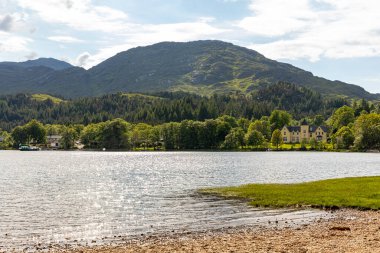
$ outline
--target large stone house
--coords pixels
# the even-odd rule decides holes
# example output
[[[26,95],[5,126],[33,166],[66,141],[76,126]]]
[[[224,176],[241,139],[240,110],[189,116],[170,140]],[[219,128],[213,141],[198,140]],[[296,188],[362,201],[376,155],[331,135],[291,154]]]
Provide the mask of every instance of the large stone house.
[[[316,126],[308,125],[306,121],[304,120],[301,124],[301,126],[284,126],[281,131],[284,144],[285,143],[299,143],[303,141],[304,139],[307,143],[308,142],[312,139],[319,141],[326,142],[328,137],[328,129],[324,126]]]

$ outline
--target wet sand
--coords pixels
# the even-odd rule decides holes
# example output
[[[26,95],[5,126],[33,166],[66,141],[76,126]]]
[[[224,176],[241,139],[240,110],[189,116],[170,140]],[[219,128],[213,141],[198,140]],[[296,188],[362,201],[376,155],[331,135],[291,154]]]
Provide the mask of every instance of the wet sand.
[[[282,226],[273,223],[271,227],[259,226],[229,228],[206,232],[190,233],[172,235],[150,236],[141,236],[141,238],[127,239],[122,245],[114,246],[99,246],[67,250],[51,249],[52,252],[95,253],[112,252],[110,253],[133,252],[364,252],[380,252],[380,211],[339,210],[335,212],[333,217],[328,219],[319,219],[308,225],[292,226],[286,224]]]

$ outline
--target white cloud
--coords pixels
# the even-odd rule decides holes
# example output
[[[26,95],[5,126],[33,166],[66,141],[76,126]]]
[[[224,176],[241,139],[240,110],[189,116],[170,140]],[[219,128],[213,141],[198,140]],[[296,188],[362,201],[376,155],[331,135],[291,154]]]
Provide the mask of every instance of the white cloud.
[[[261,36],[279,36],[273,38],[271,42],[251,45],[249,47],[262,53],[268,57],[276,59],[292,59],[305,58],[312,61],[316,61],[323,57],[330,58],[342,58],[376,56],[380,55],[380,13],[380,2],[372,0],[365,1],[355,0],[313,0],[282,1],[280,0],[252,0],[250,7],[253,12],[253,16],[244,18],[238,25],[246,31],[253,34]]]
[[[0,14],[6,13],[8,11],[8,7],[11,5],[10,0],[0,0]]]
[[[133,33],[129,34],[129,39],[128,41],[133,43],[137,46],[138,45],[144,45],[151,44],[164,41],[176,41],[180,42],[194,40],[209,38],[225,33],[228,30],[217,28],[201,20],[197,22],[179,23],[171,24],[147,25],[142,26]]]
[[[75,65],[82,67],[86,66],[87,62],[91,56],[91,54],[87,52],[85,52],[81,54],[76,58],[75,63]]]
[[[71,36],[51,36],[47,38],[49,39],[49,40],[62,43],[81,43],[84,41]]]
[[[77,30],[86,31],[98,31],[109,34],[139,41],[143,38],[148,39],[142,44],[146,44],[150,41],[157,41],[157,39],[150,39],[160,37],[159,41],[173,39],[179,34],[180,40],[201,38],[197,35],[201,34],[205,36],[209,34],[213,35],[223,30],[213,27],[209,24],[215,20],[213,17],[201,17],[193,22],[187,22],[168,24],[140,24],[130,21],[126,13],[109,7],[96,5],[90,0],[75,1],[69,0],[41,0],[37,1],[23,0],[18,0],[19,5],[23,8],[34,11],[43,20],[50,23],[55,23],[62,24]],[[136,38],[132,37],[136,34]]]
[[[13,28],[12,27],[14,20],[12,16],[8,14],[3,17],[0,17],[0,30],[5,31],[9,31]]]
[[[316,18],[314,13],[311,11],[307,0],[292,0],[288,1],[280,0],[253,0],[249,7],[253,12],[253,16],[242,19],[238,24],[238,26],[254,34],[265,36],[278,36],[286,34],[290,32],[297,31],[304,29],[311,20]]]
[[[23,52],[27,52],[29,51],[28,46],[28,44],[33,41],[31,39],[19,36],[12,35],[9,33],[0,31],[0,52],[10,53]]]
[[[106,43],[96,42],[102,48],[93,54],[93,47],[88,49],[90,53],[86,52],[79,55],[72,63],[87,68],[91,67],[121,51],[127,50],[132,47],[147,45],[163,41],[188,41],[215,37],[228,31],[211,25],[215,20],[213,17],[205,16],[197,18],[191,22],[170,23],[156,24],[143,24],[135,23],[130,20],[125,12],[105,6],[101,6],[94,3],[96,1],[88,0],[77,1],[71,0],[40,0],[36,1],[24,0],[17,0],[19,6],[31,15],[37,14],[37,20],[40,19],[51,24],[58,24],[66,26],[72,34],[76,34],[74,30],[82,32],[97,32],[97,36],[101,37],[112,38]],[[61,43],[77,43],[82,41],[79,39],[69,36],[49,36],[49,40]],[[68,31],[63,28],[62,31]]]
[[[45,22],[64,25],[72,29],[82,31],[96,31],[101,36],[113,35],[108,44],[100,43],[104,48],[94,53],[93,49],[89,49],[91,53],[80,66],[91,67],[120,51],[133,47],[151,44],[163,41],[188,41],[202,39],[210,39],[227,38],[231,40],[237,39],[241,45],[248,35],[266,39],[266,43],[252,43],[249,47],[262,53],[268,57],[276,59],[296,59],[303,58],[312,61],[317,61],[322,58],[340,58],[374,56],[380,56],[380,2],[373,0],[362,1],[356,0],[251,0],[249,8],[253,14],[233,24],[222,23],[216,26],[214,17],[200,17],[191,22],[183,22],[167,24],[141,24],[133,23],[125,12],[108,7],[99,5],[90,0],[75,1],[71,0],[41,0],[37,1],[23,0],[18,0],[19,6],[28,10],[30,15],[34,13]],[[61,43],[78,43],[82,41],[74,37],[68,36],[49,36],[49,40]],[[3,26],[9,30],[9,22],[5,22]]]
[[[33,60],[37,58],[38,56],[39,55],[35,52],[30,52],[29,54],[25,55],[25,58],[28,60]]]
[[[123,31],[128,29],[127,16],[124,12],[105,6],[94,5],[90,0],[73,1],[71,0],[40,0],[36,1],[24,0],[18,0],[19,5],[23,8],[31,10],[37,13],[39,17],[45,21],[52,23],[58,23],[66,25],[77,30],[90,31],[99,31],[108,32]]]
[[[17,13],[9,13],[2,15],[0,15],[0,31],[10,32],[13,31],[17,31],[21,30],[25,28],[26,24],[27,15],[24,13],[19,13],[15,12]]]
[[[122,44],[120,45],[109,46],[98,50],[95,54],[91,54],[88,52],[84,52],[77,56],[77,58],[73,61],[69,61],[74,65],[79,66],[88,69],[113,56],[120,52],[125,51],[135,46],[128,44]]]

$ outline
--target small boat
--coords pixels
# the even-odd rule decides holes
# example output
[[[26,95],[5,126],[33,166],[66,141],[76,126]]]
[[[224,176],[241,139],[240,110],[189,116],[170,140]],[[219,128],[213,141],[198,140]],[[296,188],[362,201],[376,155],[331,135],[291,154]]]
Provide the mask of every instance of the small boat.
[[[21,145],[19,148],[20,151],[39,151],[40,149],[40,148],[35,146]]]

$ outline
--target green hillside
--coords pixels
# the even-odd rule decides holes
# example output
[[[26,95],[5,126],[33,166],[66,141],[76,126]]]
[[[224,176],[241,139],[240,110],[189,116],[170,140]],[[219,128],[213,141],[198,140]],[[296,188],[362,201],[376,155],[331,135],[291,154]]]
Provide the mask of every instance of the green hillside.
[[[275,84],[280,81],[288,82],[312,89],[328,97],[364,98],[370,100],[379,99],[380,94],[371,94],[358,86],[337,81],[332,81],[315,76],[311,73],[287,64],[268,59],[256,51],[221,41],[196,41],[186,43],[164,42],[149,46],[134,48],[116,55],[88,70],[76,67],[64,66],[58,69],[51,67],[41,60],[32,63],[0,63],[0,94],[33,93],[51,94],[70,98],[96,96],[121,92],[160,92],[167,91],[174,92],[178,91],[194,93],[199,95],[226,94],[246,94],[252,91]]]
[[[278,83],[271,86],[263,88],[245,95],[240,94],[226,95],[215,95],[208,97],[185,93],[172,93],[164,92],[148,94],[124,93],[119,93],[94,97],[79,98],[68,100],[64,100],[44,94],[28,95],[23,94],[0,96],[0,129],[9,130],[18,125],[24,124],[32,119],[36,119],[46,124],[58,123],[63,124],[75,123],[86,124],[100,122],[116,118],[122,118],[133,123],[141,122],[156,124],[173,121],[192,120],[203,120],[224,115],[230,115],[238,118],[243,117],[250,119],[254,118],[258,119],[264,116],[268,116],[275,109],[287,110],[298,119],[306,117],[313,117],[318,114],[322,115],[327,119],[335,109],[347,104],[346,100],[337,98],[333,99],[323,97],[318,93],[306,88],[287,83]]]
[[[120,53],[89,70],[92,79],[92,83],[100,93],[114,92],[119,90],[144,92],[159,91],[183,91],[206,95],[217,93],[241,92],[246,93],[264,86],[275,84],[279,81],[289,82],[314,89],[323,95],[330,96],[340,95],[350,97],[373,99],[378,96],[366,92],[363,88],[358,86],[316,77],[311,73],[295,67],[289,64],[282,63],[268,59],[256,51],[220,41],[197,41],[185,43],[165,42],[146,47],[139,47]]]
[[[35,100],[41,102],[48,101],[46,100],[51,100],[54,104],[58,104],[64,101],[64,100],[61,99],[56,97],[45,94],[34,94],[30,97]]]

